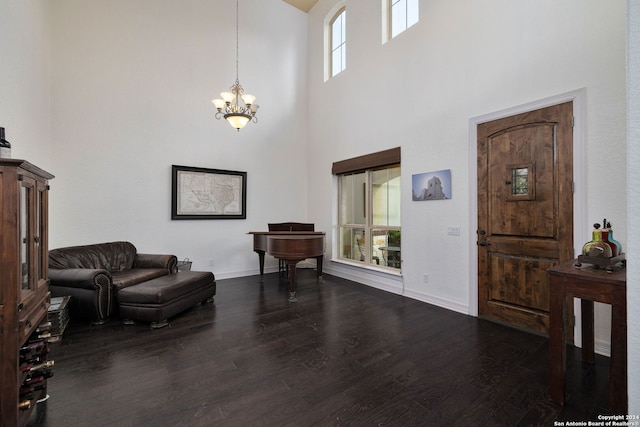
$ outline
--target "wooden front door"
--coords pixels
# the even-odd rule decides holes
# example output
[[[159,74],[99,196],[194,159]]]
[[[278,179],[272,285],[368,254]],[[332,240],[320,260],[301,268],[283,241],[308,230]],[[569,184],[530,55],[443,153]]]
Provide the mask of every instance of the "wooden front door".
[[[548,334],[549,282],[546,272],[547,268],[573,258],[573,102],[568,102],[478,125],[478,303],[480,316],[544,334]]]

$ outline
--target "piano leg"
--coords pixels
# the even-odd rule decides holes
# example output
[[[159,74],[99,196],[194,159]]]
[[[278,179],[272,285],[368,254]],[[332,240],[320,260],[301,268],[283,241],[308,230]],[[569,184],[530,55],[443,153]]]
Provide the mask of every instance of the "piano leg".
[[[301,260],[286,260],[290,289],[290,293],[289,302],[297,302],[296,293],[296,264]]]
[[[323,275],[322,271],[323,263],[323,255],[319,255],[321,256],[316,257],[317,263],[317,276],[320,283],[323,283]]]
[[[263,280],[264,272],[264,271],[265,251],[256,249],[257,250],[253,250],[258,254],[259,258],[259,261],[260,279]]]

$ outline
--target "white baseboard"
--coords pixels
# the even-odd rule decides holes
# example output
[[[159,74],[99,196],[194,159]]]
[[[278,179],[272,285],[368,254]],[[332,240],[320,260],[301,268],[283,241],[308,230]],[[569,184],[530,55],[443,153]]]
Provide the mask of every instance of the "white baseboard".
[[[325,269],[327,273],[371,287],[407,297],[443,308],[467,315],[469,314],[469,307],[464,304],[405,288],[401,275],[382,272],[375,270],[367,270],[365,271],[361,268],[351,266],[347,264],[333,262]]]
[[[469,315],[469,308],[467,305],[461,304],[457,302],[442,298],[431,295],[413,291],[409,290],[406,290],[404,295],[411,298],[443,308],[451,310],[462,314]]]
[[[256,269],[242,270],[219,273],[213,272],[217,280],[228,279],[248,276],[259,275],[259,268],[254,268]],[[264,267],[264,274],[278,272],[278,267],[276,266],[274,267]]]

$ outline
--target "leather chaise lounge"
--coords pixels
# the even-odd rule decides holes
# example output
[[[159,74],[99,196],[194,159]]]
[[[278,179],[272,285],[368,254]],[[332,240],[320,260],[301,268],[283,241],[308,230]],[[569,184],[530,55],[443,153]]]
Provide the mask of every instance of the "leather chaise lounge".
[[[152,322],[152,327],[167,326],[167,319],[198,303],[213,299],[216,291],[215,276],[210,272],[177,271],[177,259],[176,255],[150,254],[140,254],[131,242],[110,242],[89,245],[58,248],[49,251],[49,270],[50,288],[52,296],[71,296],[70,310],[71,316],[90,320],[94,324],[103,324],[111,317],[118,316],[127,320]]]

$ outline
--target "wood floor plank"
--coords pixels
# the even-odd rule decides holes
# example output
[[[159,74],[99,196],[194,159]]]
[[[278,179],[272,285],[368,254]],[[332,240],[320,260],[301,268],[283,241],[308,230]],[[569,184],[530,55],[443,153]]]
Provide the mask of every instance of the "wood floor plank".
[[[318,283],[313,270],[299,269],[298,303],[288,303],[288,283],[277,273],[267,274],[261,282],[257,276],[219,280],[214,304],[197,305],[170,320],[170,326],[152,331],[147,324],[123,325],[117,318],[102,326],[92,326],[72,319],[61,343],[53,344],[50,358],[55,360],[55,376],[49,380],[49,401],[39,404],[29,423],[39,427],[110,426],[311,426],[552,425],[555,420],[587,421],[607,412],[608,359],[597,355],[595,366],[581,364],[579,350],[568,348],[567,405],[561,408],[548,398],[548,339],[324,274],[324,283]]]

